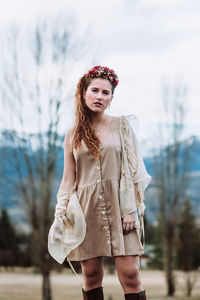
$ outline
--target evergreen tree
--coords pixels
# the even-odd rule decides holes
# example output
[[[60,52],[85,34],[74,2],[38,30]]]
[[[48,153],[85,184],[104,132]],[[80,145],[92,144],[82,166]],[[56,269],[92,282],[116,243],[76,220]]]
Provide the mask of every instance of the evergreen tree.
[[[181,216],[178,231],[178,239],[179,237],[177,256],[177,264],[179,268],[185,272],[186,276],[186,292],[187,296],[191,295],[192,290],[195,280],[194,274],[192,272],[193,270],[197,270],[200,265],[200,230],[197,226],[195,222],[195,216],[192,211],[192,206],[189,198],[185,198],[181,212]]]
[[[148,262],[148,267],[155,269],[158,269],[163,270],[163,251],[162,240],[163,236],[162,225],[162,221],[161,223],[159,216],[158,219],[158,223],[155,225],[153,227],[151,231],[152,234],[151,239],[151,243],[153,247],[152,251],[151,252],[151,259],[149,263]]]
[[[16,264],[19,253],[17,243],[17,235],[15,230],[12,224],[11,223],[8,213],[7,213],[6,209],[3,208],[1,213],[0,220],[0,265],[5,266],[5,267],[12,266]]]
[[[154,236],[154,227],[148,220],[145,214],[144,217],[144,221],[145,237],[145,243],[148,244],[152,244],[153,241],[152,240]]]
[[[3,208],[0,217],[0,265],[5,267],[14,266],[30,266],[32,263],[31,255],[31,251],[30,234],[28,235],[24,233],[18,233],[15,229],[5,208]]]

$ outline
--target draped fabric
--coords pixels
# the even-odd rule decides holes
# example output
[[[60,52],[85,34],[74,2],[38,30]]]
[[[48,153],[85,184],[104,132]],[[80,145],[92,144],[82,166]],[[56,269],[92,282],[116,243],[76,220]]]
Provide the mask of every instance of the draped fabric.
[[[58,263],[62,264],[67,256],[73,249],[77,248],[80,243],[84,240],[86,229],[86,222],[76,194],[76,182],[72,189],[71,193],[66,192],[62,192],[57,194],[57,202],[54,217],[54,221],[50,229],[48,237],[48,250],[51,255]],[[68,196],[70,200],[66,207],[66,197],[68,200]]]
[[[137,211],[140,217],[140,237],[143,231],[143,239],[144,237],[144,226],[143,219],[145,207],[144,200],[144,192],[152,180],[151,176],[147,173],[141,153],[139,147],[138,141],[136,135],[138,128],[138,123],[137,119],[134,114],[127,116],[121,116],[121,120],[120,133],[123,151],[122,162],[122,173],[120,187],[120,201],[121,213],[122,217],[130,213]],[[134,183],[138,183],[137,193],[136,198],[134,191]]]

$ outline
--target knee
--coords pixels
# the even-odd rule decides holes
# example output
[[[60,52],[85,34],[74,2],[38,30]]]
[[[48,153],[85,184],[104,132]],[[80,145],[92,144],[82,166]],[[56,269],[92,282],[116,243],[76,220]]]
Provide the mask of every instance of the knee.
[[[139,281],[139,268],[136,266],[132,267],[130,268],[126,268],[122,270],[121,275],[121,279],[126,282],[126,285],[131,285],[129,286],[138,285]]]
[[[92,285],[91,286],[97,283],[97,282],[101,282],[102,280],[103,274],[102,270],[100,270],[95,268],[91,268],[89,269],[85,269],[83,274],[88,285]]]

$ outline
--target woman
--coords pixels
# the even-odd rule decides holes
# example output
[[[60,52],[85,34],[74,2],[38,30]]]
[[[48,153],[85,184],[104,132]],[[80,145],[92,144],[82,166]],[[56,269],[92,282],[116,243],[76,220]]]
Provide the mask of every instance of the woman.
[[[76,102],[74,126],[66,133],[64,144],[64,171],[57,198],[58,202],[55,217],[62,216],[63,224],[70,220],[70,208],[64,221],[63,216],[72,201],[70,197],[71,191],[75,189],[78,200],[74,216],[80,208],[85,220],[82,224],[73,217],[70,224],[75,223],[79,228],[75,239],[66,234],[67,243],[70,249],[65,248],[68,261],[80,261],[85,285],[82,289],[83,299],[103,299],[103,289],[102,285],[103,275],[102,256],[113,256],[119,279],[125,295],[125,299],[147,299],[143,289],[139,271],[138,258],[143,252],[143,247],[140,240],[139,231],[140,227],[137,214],[136,199],[142,200],[141,193],[145,190],[151,179],[144,166],[143,161],[139,153],[136,137],[129,123],[127,118],[108,116],[104,111],[109,107],[113,98],[114,91],[119,82],[116,73],[107,67],[95,66],[82,76],[78,83],[75,98]],[[126,159],[127,163],[132,160],[132,168],[130,172],[134,189],[131,196],[131,206],[123,211],[124,205],[122,200],[123,194],[122,187],[122,139],[120,137],[120,127],[123,131],[129,125],[130,140],[125,140],[124,149],[132,147]],[[55,242],[56,238],[51,236],[60,231],[62,237],[62,229],[52,229],[49,238]],[[49,250],[53,257],[53,251],[49,241]],[[125,177],[127,171],[123,171]],[[70,242],[74,245],[70,248]],[[76,238],[78,242],[73,243]],[[54,252],[58,251],[58,246]]]

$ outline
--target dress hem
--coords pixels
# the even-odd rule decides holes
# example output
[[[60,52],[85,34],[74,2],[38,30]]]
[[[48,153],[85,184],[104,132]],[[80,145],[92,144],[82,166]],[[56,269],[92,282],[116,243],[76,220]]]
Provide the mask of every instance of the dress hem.
[[[80,259],[68,259],[67,257],[67,261],[74,262],[80,261],[80,262],[85,260],[92,259],[98,257],[109,257],[124,256],[140,256],[145,253],[144,252],[144,251],[141,250],[139,253],[125,254],[109,255],[104,255],[106,254],[94,256],[90,257],[90,256],[86,258]]]

